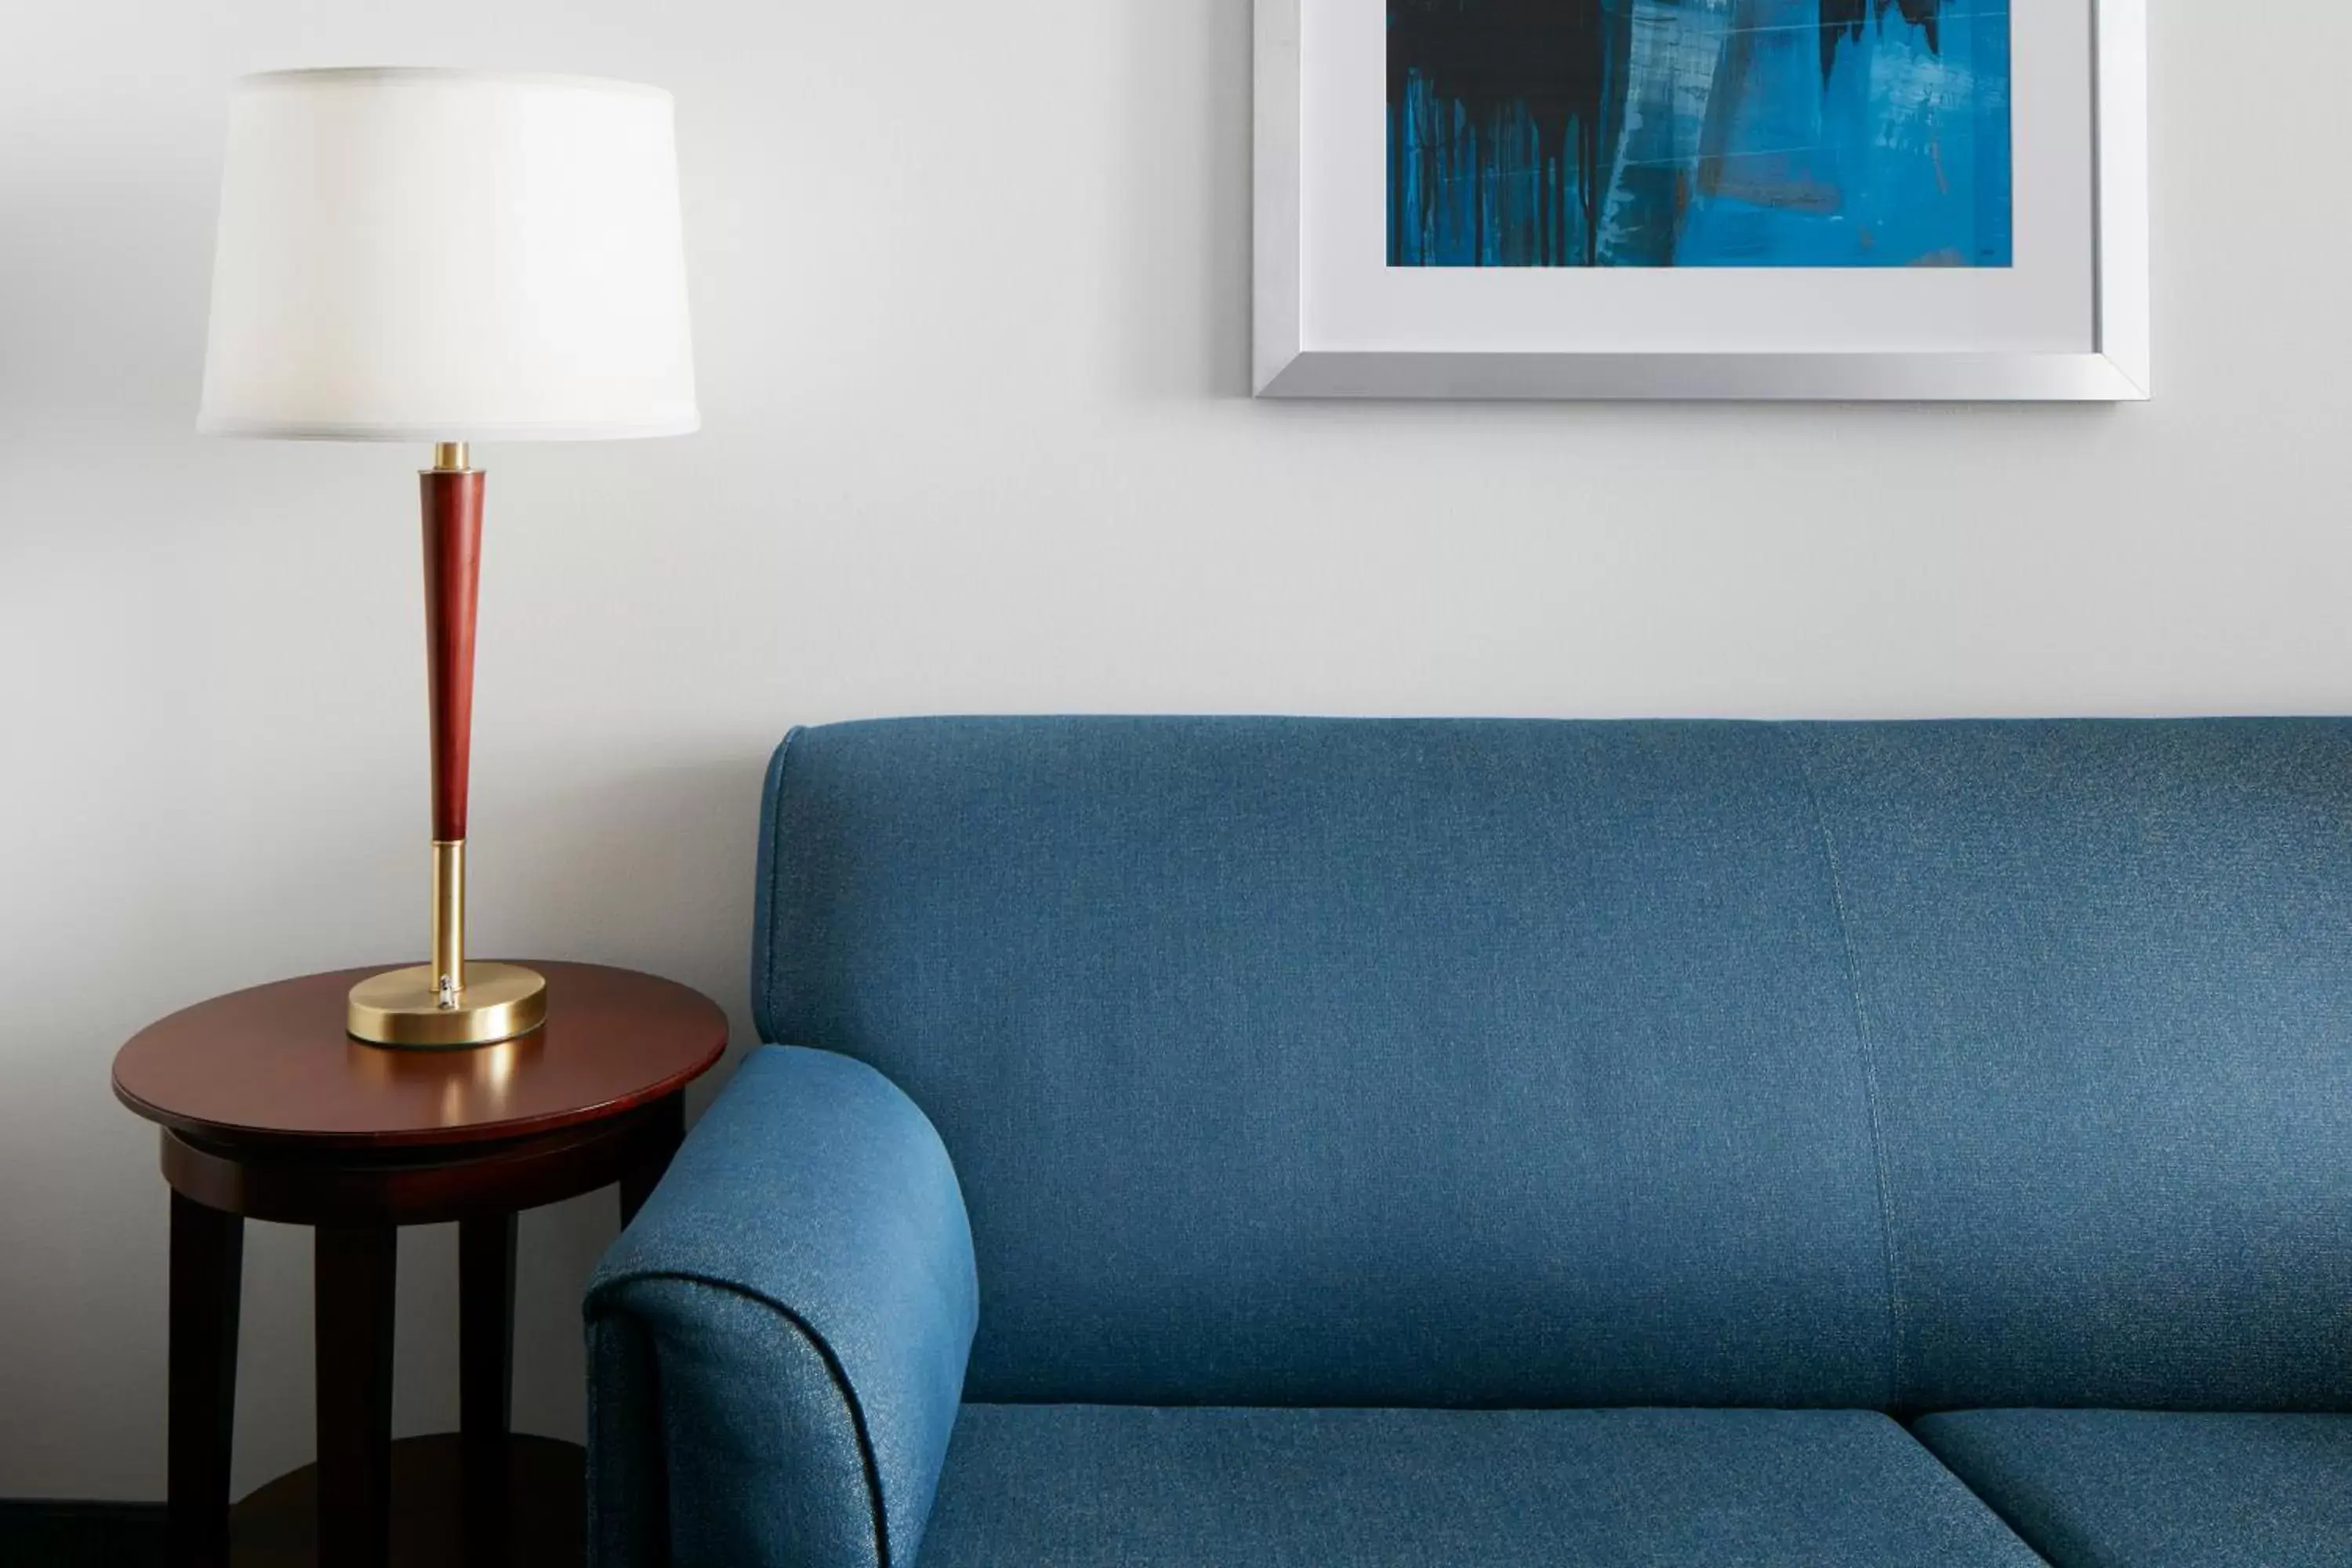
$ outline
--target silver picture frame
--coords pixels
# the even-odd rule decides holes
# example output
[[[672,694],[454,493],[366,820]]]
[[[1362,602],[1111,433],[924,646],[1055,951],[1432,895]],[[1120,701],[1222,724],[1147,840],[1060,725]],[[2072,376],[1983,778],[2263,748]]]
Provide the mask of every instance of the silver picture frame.
[[[1254,389],[1263,398],[2132,402],[2152,395],[2147,0],[2093,0],[2093,348],[2087,353],[1530,353],[1377,352],[1319,347],[1302,333],[1302,0],[1256,0],[1255,70]]]

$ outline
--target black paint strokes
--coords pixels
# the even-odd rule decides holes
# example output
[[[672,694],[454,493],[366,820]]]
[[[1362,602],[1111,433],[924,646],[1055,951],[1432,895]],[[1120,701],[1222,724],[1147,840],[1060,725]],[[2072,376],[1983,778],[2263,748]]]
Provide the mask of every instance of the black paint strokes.
[[[1861,39],[1865,24],[1874,17],[1882,22],[1887,10],[1898,6],[1902,20],[1923,29],[1930,52],[1941,53],[1940,19],[1945,0],[1820,0],[1821,58],[1824,80],[1832,74],[1841,38]]]
[[[1576,172],[1577,211],[1558,211],[1565,181],[1545,182],[1541,199],[1548,205],[1533,227],[1541,247],[1536,265],[1560,265],[1573,249],[1589,261],[1597,248],[1602,182],[1598,176],[1602,149],[1611,145],[1622,120],[1633,8],[1627,0],[1389,0],[1388,100],[1393,116],[1407,103],[1408,78],[1418,74],[1439,100],[1459,104],[1474,134],[1490,137],[1507,107],[1522,106],[1537,129],[1540,159]],[[1485,207],[1481,193],[1473,196],[1474,211]],[[1571,245],[1568,230],[1577,229],[1581,245]]]
[[[2009,0],[1387,0],[1387,265],[1392,268],[1873,267],[2011,264]]]

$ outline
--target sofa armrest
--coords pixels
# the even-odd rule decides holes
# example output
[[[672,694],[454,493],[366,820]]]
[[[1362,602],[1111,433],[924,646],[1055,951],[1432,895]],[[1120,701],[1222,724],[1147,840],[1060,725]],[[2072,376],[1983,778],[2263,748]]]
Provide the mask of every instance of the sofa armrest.
[[[767,1047],[751,1054],[686,1141],[658,1188],[603,1259],[588,1289],[590,1559],[593,1568],[902,1568],[915,1560],[956,1415],[978,1308],[971,1230],[947,1151],[921,1110],[877,1070],[837,1054]]]

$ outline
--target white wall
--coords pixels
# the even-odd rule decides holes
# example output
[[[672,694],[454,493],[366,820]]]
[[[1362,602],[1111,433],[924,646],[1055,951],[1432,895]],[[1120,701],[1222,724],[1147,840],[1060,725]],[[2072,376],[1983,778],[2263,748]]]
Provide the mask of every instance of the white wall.
[[[626,963],[681,977],[743,1011],[760,764],[790,721],[913,711],[1122,710],[1780,715],[2342,710],[2352,681],[2352,541],[2342,510],[2345,205],[2335,153],[2352,11],[2314,4],[2253,26],[2231,5],[2159,5],[2156,47],[2159,402],[2126,410],[1256,405],[1247,400],[1247,0],[500,0],[8,1],[0,66],[0,1496],[160,1497],[163,1479],[165,1204],[151,1131],[110,1099],[110,1053],[140,1024],[210,994],[292,973],[415,955],[422,932],[425,782],[414,480],[422,449],[208,442],[193,437],[224,91],[237,72],[307,63],[456,63],[629,75],[677,91],[707,430],[693,439],[599,447],[493,448],[473,810],[478,947]],[[256,1226],[248,1247],[237,1476],[241,1489],[309,1457],[308,1233]],[[527,1427],[576,1436],[582,1402],[576,1292],[614,1223],[603,1195],[524,1222],[519,1416]],[[423,1231],[403,1247],[401,1429],[454,1425],[454,1237]]]

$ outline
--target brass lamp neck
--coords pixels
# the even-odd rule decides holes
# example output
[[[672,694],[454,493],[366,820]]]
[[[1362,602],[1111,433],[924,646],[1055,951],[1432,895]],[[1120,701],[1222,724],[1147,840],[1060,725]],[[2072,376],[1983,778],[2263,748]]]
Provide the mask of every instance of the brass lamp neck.
[[[444,1010],[457,1006],[466,986],[465,943],[465,841],[435,841],[432,847],[431,975],[437,1003]]]
[[[443,442],[434,445],[434,471],[453,472],[467,471],[470,468],[468,444],[464,442]]]

